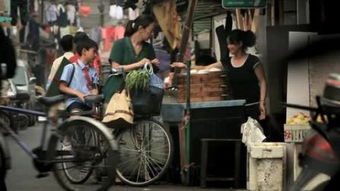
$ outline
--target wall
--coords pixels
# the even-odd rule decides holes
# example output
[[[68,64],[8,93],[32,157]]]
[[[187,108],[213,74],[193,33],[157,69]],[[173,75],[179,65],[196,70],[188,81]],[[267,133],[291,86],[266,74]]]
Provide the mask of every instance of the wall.
[[[326,78],[327,78],[329,73],[340,73],[340,51],[337,47],[337,50],[333,51],[330,51],[325,54],[316,56],[311,58],[310,60],[310,64],[309,68],[310,72],[310,105],[315,106],[316,106],[315,97],[317,95],[322,95],[325,83]],[[311,42],[313,42],[317,41],[321,39],[325,39],[329,37],[340,37],[340,35],[323,35],[321,36],[315,36],[311,37]]]
[[[288,67],[287,80],[287,102],[292,104],[296,104],[308,106],[310,105],[310,92],[309,69],[309,58],[300,58],[302,59],[289,61]],[[289,51],[294,52],[297,48],[301,47],[305,47],[310,44],[310,40],[311,36],[316,34],[306,32],[289,32]],[[291,108],[287,108],[287,115],[286,113],[287,118],[292,116],[297,113],[304,113],[308,114],[308,111]]]
[[[289,31],[311,31],[311,28],[307,25],[302,25],[296,26],[295,24],[290,26],[271,26],[267,27],[266,34],[266,53],[267,55],[265,59],[266,65],[267,76],[268,84],[268,94],[269,100],[268,105],[270,114],[274,114],[285,115],[286,111],[284,107],[282,107],[282,102],[286,102],[287,88],[287,62],[286,58],[288,54],[288,37]],[[285,116],[281,116],[281,118],[285,118]]]
[[[337,48],[334,52],[331,47],[328,51],[323,52],[324,48],[318,45],[315,46],[315,43],[319,43],[321,41],[326,40],[331,37],[340,37],[340,35],[318,35],[310,33],[296,32],[290,32],[289,34],[290,50],[294,50],[294,46],[297,45],[315,47],[315,49],[312,49],[307,52],[308,56],[300,59],[289,62],[288,68],[287,89],[287,103],[293,103],[303,105],[312,106],[316,106],[315,96],[323,94],[325,80],[327,79],[329,73],[335,72],[340,73],[340,50]],[[308,111],[298,110],[289,108],[287,111],[287,117],[291,116],[299,112],[309,113]]]

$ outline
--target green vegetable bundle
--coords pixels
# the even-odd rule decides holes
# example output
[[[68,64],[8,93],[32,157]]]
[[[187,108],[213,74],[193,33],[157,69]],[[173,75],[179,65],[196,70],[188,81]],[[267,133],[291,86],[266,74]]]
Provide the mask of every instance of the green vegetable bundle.
[[[133,70],[129,72],[126,76],[125,83],[126,88],[129,90],[137,89],[142,90],[148,89],[149,88],[150,78],[150,74],[148,71],[141,69],[137,70]]]

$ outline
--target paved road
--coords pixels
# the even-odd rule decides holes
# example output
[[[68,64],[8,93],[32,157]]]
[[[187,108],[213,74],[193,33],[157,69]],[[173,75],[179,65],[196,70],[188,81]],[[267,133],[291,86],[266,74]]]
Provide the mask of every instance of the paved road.
[[[61,187],[57,183],[52,174],[48,177],[40,179],[36,178],[37,173],[34,168],[31,160],[28,156],[12,139],[8,138],[8,142],[10,146],[11,153],[12,159],[12,168],[9,172],[6,180],[9,191],[60,191]],[[198,187],[188,187],[180,185],[172,185],[163,183],[165,184],[158,185],[148,186],[150,187],[137,188],[124,185],[116,185],[111,188],[112,191],[173,191],[194,191],[198,190],[211,191],[216,191],[227,190],[229,189],[216,188],[202,189]],[[38,145],[40,140],[41,133],[41,129],[39,125],[37,126],[28,128],[27,130],[21,131],[20,130],[19,134],[30,146],[34,147]]]

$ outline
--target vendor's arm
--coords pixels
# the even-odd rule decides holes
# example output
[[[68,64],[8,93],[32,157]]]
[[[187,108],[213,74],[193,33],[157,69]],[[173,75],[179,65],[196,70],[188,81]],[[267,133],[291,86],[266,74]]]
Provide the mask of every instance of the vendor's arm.
[[[159,59],[155,58],[151,60],[151,64],[155,65],[154,66],[158,68],[160,66],[160,62]]]
[[[173,62],[170,66],[170,67],[175,68],[187,68],[186,64],[185,64],[182,62]]]
[[[213,63],[207,66],[192,66],[191,69],[199,69],[197,70],[206,69],[217,68],[221,68],[223,67],[221,62],[215,62],[217,63]],[[166,88],[171,87],[174,75],[174,71],[172,69],[169,74],[168,79],[165,80],[165,84]],[[170,65],[173,68],[186,68],[187,66],[182,62],[175,62]]]
[[[255,73],[259,82],[260,88],[260,98],[259,102],[260,112],[260,118],[258,119],[262,120],[265,119],[266,113],[265,103],[267,94],[267,84],[265,76],[265,73],[263,68],[261,64],[260,64],[254,69],[255,71]]]
[[[149,63],[150,63],[150,60],[146,58],[143,58],[143,59],[137,62],[131,64],[125,65],[121,65],[117,62],[113,61],[111,64],[113,69],[121,68],[125,71],[128,71],[136,69],[144,66],[144,64]]]
[[[205,66],[197,66],[197,65],[192,67],[192,69],[203,70],[208,70],[212,68],[218,68],[222,69],[223,67],[221,62],[216,62],[209,65]]]
[[[168,88],[172,86],[172,83],[174,75],[174,68],[180,68],[178,69],[187,68],[187,65],[182,62],[174,62],[170,65],[171,69],[167,78],[165,78],[164,83],[165,83],[165,87]]]

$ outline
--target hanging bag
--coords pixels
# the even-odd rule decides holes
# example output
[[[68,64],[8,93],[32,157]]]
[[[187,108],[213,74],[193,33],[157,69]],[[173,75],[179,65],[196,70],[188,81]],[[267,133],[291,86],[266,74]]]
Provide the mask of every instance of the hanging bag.
[[[114,94],[107,105],[106,110],[102,122],[108,124],[115,126],[124,126],[133,124],[134,113],[132,109],[132,105],[130,96],[128,92],[124,89],[120,91],[115,93]]]
[[[263,129],[259,123],[258,122],[258,121],[250,117],[248,117],[247,121],[241,125],[242,142],[246,144],[248,146],[253,143],[257,143],[262,142],[266,139],[266,137],[263,133]]]

